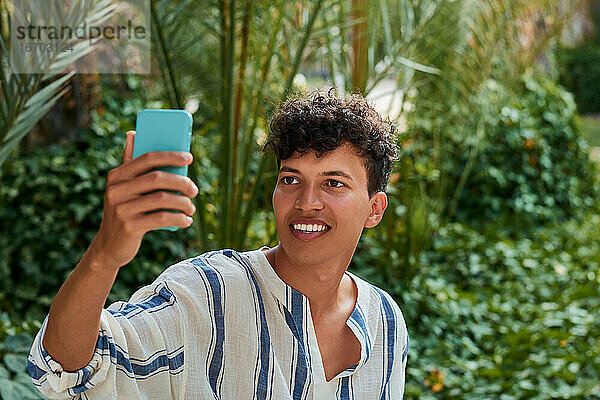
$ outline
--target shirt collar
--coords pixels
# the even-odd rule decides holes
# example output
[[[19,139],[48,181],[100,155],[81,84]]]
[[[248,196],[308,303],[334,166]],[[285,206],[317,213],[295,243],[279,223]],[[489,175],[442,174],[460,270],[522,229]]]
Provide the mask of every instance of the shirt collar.
[[[361,344],[361,358],[358,364],[342,372],[339,376],[349,375],[366,363],[371,353],[377,332],[380,310],[374,296],[376,296],[370,284],[350,272],[344,272],[354,281],[357,287],[357,301],[354,309],[346,323],[353,332]],[[259,249],[247,253],[254,260],[252,264],[263,281],[274,296],[287,308],[291,315],[296,315],[293,309],[296,305],[294,299],[302,298],[302,303],[308,304],[308,298],[286,283],[277,275],[263,251],[270,247],[264,246]]]

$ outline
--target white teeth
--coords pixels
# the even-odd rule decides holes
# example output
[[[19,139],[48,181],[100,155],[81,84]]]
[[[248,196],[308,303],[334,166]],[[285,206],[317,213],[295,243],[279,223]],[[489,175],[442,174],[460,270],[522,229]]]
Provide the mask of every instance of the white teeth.
[[[323,225],[313,224],[295,224],[293,225],[294,229],[299,230],[306,232],[314,232],[323,231],[327,229],[327,227]]]

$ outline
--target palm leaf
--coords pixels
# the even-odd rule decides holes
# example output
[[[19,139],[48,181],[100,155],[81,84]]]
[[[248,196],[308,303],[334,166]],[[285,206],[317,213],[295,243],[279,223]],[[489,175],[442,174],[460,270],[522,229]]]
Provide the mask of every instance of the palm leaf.
[[[1,59],[0,78],[2,107],[0,107],[0,168],[12,152],[37,123],[67,91],[66,84],[73,75],[73,71],[57,78],[66,68],[92,51],[94,43],[85,40],[77,43],[68,43],[72,50],[68,52],[56,52],[52,58],[39,53],[35,54],[26,61],[31,71],[46,71],[42,74],[38,73],[21,75],[11,74],[11,70],[15,70],[15,60],[9,57],[4,38],[0,37]],[[32,7],[39,7],[32,12],[41,15],[56,15],[56,23],[76,27],[85,21],[88,24],[99,24],[111,17],[115,9],[109,0],[86,0],[73,2],[66,15],[60,10],[49,10],[50,5],[43,2],[39,4],[33,2]]]
[[[74,73],[69,73],[51,83],[30,97],[22,111],[3,139],[0,149],[0,162],[4,161],[10,153],[35,125],[52,107],[55,103],[68,89],[62,86]]]

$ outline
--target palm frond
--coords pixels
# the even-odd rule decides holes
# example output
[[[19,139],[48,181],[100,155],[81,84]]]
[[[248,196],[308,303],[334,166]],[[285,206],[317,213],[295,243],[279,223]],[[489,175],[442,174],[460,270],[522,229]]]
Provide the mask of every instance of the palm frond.
[[[67,91],[67,82],[74,75],[74,71],[64,74],[65,69],[81,58],[93,51],[94,42],[84,41],[66,44],[71,48],[68,52],[57,51],[51,56],[47,53],[34,52],[19,65],[18,58],[11,57],[4,38],[0,36],[1,59],[0,66],[0,98],[2,105],[0,109],[0,168],[12,152],[37,123]],[[38,7],[31,12],[53,17],[52,21],[65,25],[76,27],[85,22],[89,24],[99,24],[111,17],[114,12],[114,7],[109,0],[85,0],[72,3],[66,14],[61,10],[50,10],[50,3],[42,2],[31,2],[31,7]],[[15,74],[14,71],[29,71],[33,74]]]
[[[72,72],[57,79],[40,90],[31,96],[26,103],[24,108],[17,116],[15,121],[5,135],[0,147],[0,162],[4,161],[10,153],[18,144],[31,130],[35,125],[50,109],[59,98],[66,93],[67,89],[63,84],[75,74]]]

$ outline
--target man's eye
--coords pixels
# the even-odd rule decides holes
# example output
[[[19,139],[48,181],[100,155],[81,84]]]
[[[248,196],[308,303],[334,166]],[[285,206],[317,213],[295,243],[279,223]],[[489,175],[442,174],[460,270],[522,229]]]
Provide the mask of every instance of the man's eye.
[[[287,185],[293,184],[296,179],[295,177],[287,176],[281,179],[282,182]]]
[[[342,182],[335,180],[331,179],[329,180],[328,181],[328,185],[331,187],[337,188],[340,187],[345,186]]]

